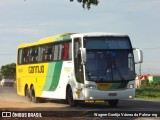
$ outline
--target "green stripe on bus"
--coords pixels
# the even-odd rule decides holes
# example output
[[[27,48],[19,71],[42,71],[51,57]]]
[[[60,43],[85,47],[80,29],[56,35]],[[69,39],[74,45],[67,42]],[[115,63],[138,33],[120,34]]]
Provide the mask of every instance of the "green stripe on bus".
[[[70,36],[62,36],[64,37],[60,37],[56,39],[56,41],[67,40],[65,39],[70,39]]]
[[[44,89],[46,91],[52,91],[56,90],[57,87],[59,82],[61,71],[62,67],[62,63],[64,62],[56,62],[52,63],[49,63],[47,75],[45,84]]]

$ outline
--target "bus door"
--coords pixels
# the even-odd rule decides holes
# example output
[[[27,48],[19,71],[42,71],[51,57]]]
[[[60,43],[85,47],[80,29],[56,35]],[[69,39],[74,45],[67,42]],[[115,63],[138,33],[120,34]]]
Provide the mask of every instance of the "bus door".
[[[77,82],[80,83],[84,83],[83,67],[82,63],[81,65],[82,60],[81,57],[81,53],[80,49],[82,44],[81,43],[81,39],[79,38],[75,38],[74,41],[74,62],[75,76]]]

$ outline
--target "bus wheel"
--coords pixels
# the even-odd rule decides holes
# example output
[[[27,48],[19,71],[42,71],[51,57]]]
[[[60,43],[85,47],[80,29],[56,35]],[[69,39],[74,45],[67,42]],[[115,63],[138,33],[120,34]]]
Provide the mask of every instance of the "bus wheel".
[[[117,106],[119,101],[120,100],[108,100],[109,105],[113,107]]]
[[[67,91],[67,98],[68,104],[72,107],[76,107],[78,105],[78,101],[73,100],[73,95],[71,87],[69,87]]]
[[[34,103],[39,103],[40,102],[40,98],[35,96],[35,94],[34,87],[31,87],[30,93],[31,101]]]
[[[27,87],[25,90],[25,94],[29,102],[33,101],[31,99],[31,95],[30,97],[31,94],[29,89]]]

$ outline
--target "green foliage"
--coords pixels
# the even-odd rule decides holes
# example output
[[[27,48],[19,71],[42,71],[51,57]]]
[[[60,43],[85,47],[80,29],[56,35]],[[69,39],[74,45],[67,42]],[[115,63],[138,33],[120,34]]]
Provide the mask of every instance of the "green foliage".
[[[136,89],[136,98],[140,98],[152,100],[156,99],[160,100],[160,82],[157,82],[149,83],[149,80],[145,80],[142,84],[140,88]]]
[[[94,5],[98,5],[99,1],[100,0],[77,0],[77,2],[82,3],[82,7],[84,8],[88,7],[86,8],[88,9],[92,8],[89,6]],[[70,0],[70,2],[73,2],[75,0]]]
[[[142,97],[155,98],[160,98],[160,89],[156,89],[150,88],[146,89],[148,88],[140,88],[142,89],[137,89],[136,92],[136,96],[138,97]]]
[[[160,88],[160,82],[155,82],[149,83],[149,80],[145,80],[140,87],[141,88],[151,88],[155,89],[158,88],[156,89]]]
[[[2,75],[0,70],[0,81],[2,79]]]
[[[12,64],[8,64],[1,67],[1,74],[3,77],[15,79],[16,73],[16,64],[14,63],[10,63]]]

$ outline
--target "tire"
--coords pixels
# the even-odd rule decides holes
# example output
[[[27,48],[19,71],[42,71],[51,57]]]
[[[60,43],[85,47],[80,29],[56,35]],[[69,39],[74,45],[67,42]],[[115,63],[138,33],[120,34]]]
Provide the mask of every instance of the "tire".
[[[74,100],[73,99],[73,93],[71,87],[69,87],[67,91],[67,98],[68,104],[72,107],[76,107],[78,105],[78,101]]]
[[[31,93],[29,92],[31,92],[27,87],[25,90],[25,95],[28,101],[31,102],[32,101],[31,98]]]
[[[34,87],[31,87],[31,89],[29,93],[30,93],[30,97],[32,102],[35,103],[39,103],[41,100],[41,98],[35,96],[35,92]]]
[[[113,107],[117,106],[119,102],[119,100],[108,100],[109,105]]]

